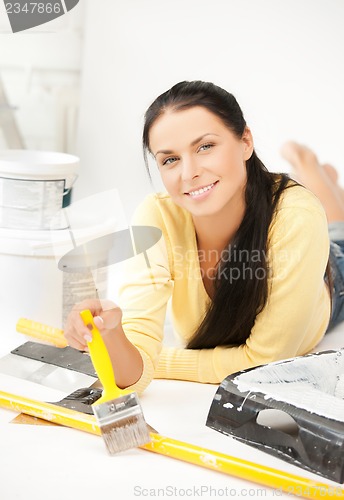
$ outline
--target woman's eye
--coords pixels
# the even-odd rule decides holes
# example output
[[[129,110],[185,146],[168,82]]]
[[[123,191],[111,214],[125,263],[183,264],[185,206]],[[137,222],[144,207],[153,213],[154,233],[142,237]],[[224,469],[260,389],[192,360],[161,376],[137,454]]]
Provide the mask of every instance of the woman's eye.
[[[176,161],[178,159],[175,157],[168,157],[170,158],[166,158],[162,163],[162,165],[169,165]]]
[[[213,144],[208,143],[206,144],[202,144],[204,145],[200,146],[199,151],[203,151],[208,150],[212,147],[213,147]]]

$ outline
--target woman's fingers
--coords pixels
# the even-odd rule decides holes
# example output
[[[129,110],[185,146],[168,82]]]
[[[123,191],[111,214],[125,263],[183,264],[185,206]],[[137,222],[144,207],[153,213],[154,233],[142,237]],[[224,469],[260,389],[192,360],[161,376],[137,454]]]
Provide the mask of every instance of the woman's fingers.
[[[74,348],[80,351],[86,351],[88,350],[87,343],[81,343],[77,340],[71,338],[68,342],[69,346]]]
[[[85,325],[80,315],[81,310],[89,309],[94,318],[95,324],[102,334],[108,333],[108,331],[114,329],[121,322],[122,316],[122,311],[116,304],[108,300],[101,301],[96,299],[87,299],[75,305],[68,316],[64,331],[64,335],[67,341],[70,346],[80,350],[87,350],[87,342],[92,342],[92,329],[91,325]]]
[[[88,341],[92,340],[92,336],[90,331],[83,323],[82,328],[78,327],[78,319],[75,326],[74,321],[74,317],[75,313],[71,313],[67,321],[64,331],[64,336],[71,347],[81,350],[84,350],[87,346]]]
[[[106,310],[104,310],[98,315],[94,319],[95,323],[97,327],[100,331],[107,330],[111,330],[116,328],[122,319],[122,312],[120,308],[116,304],[112,303],[111,308],[110,307]]]
[[[85,309],[95,309],[98,304],[94,300],[90,301],[84,301],[79,303],[74,306],[68,316],[64,330],[64,335],[67,341],[70,346],[80,350],[84,350],[87,346],[88,341],[92,340],[92,335],[89,328],[85,325],[80,315],[80,312]]]

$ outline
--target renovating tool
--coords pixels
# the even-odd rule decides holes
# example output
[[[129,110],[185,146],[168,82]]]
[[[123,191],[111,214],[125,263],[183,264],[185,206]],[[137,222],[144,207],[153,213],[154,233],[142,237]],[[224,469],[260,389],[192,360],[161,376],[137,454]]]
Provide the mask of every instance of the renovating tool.
[[[6,409],[26,414],[61,425],[98,435],[101,435],[99,427],[94,416],[81,412],[73,410],[55,403],[49,403],[36,400],[22,396],[0,391],[0,406]]]
[[[92,313],[88,310],[80,311],[80,315],[86,325],[92,332],[92,341],[87,343],[93,364],[103,388],[103,392],[102,396],[93,406],[94,413],[103,436],[105,443],[110,454],[112,454],[142,445],[150,441],[149,434],[140,403],[137,394],[131,391],[118,388],[116,384],[111,362],[107,349],[100,333],[94,323]]]
[[[79,351],[69,346],[62,348],[29,341],[11,351],[11,354],[29,359],[40,361],[47,365],[51,365],[66,369],[94,377],[98,378],[89,355],[85,352]]]
[[[12,350],[10,353],[0,358],[0,373],[19,379],[21,379],[68,393],[77,389],[83,386],[92,386],[98,378],[88,354],[80,352],[70,347],[61,348],[36,342],[27,342]]]
[[[163,436],[155,432],[150,432],[151,442],[140,446],[141,449],[163,455],[246,480],[265,486],[289,493],[293,493],[300,497],[312,499],[335,498],[344,499],[344,490],[338,486],[333,486],[252,462]],[[0,407],[40,418],[58,424],[77,429],[96,435],[102,435],[94,416],[76,411],[51,403],[47,403],[0,391]],[[94,397],[89,388],[91,404]],[[87,388],[83,396],[87,399]]]
[[[339,483],[344,483],[344,350],[326,351],[248,369],[228,376],[220,385],[213,399],[206,423],[208,427],[276,456],[286,461]],[[276,414],[276,410],[281,411],[292,420],[294,427],[286,432],[277,426],[274,421],[265,425],[260,421],[260,417]]]
[[[17,321],[16,328],[18,332],[52,345],[48,345],[36,342],[27,342],[15,348],[10,353],[0,359],[0,373],[49,387],[67,392],[74,391],[83,386],[92,386],[98,378],[96,374],[89,355],[81,352],[68,346],[63,334],[63,330],[25,318],[21,318]]]
[[[94,415],[93,409],[92,405],[101,397],[102,393],[102,389],[93,387],[89,388],[82,388],[75,391],[67,396],[61,400],[57,402],[51,403],[56,405],[90,415]]]
[[[66,340],[64,337],[64,333],[62,329],[56,328],[25,318],[20,318],[16,325],[16,331],[18,332],[45,342],[48,342],[54,346],[63,348],[68,345]]]

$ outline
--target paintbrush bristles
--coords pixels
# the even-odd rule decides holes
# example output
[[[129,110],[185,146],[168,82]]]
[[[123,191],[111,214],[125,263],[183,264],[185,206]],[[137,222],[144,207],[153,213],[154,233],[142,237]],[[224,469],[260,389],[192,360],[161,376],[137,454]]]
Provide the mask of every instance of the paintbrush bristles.
[[[111,455],[128,449],[137,447],[150,442],[149,432],[143,414],[139,400],[136,393],[130,393],[113,400],[93,405],[93,411],[95,415],[100,429],[108,450]]]
[[[124,451],[128,449],[137,447],[150,442],[150,438],[146,422],[142,415],[137,415],[115,422],[117,423],[105,425],[100,427],[108,452],[112,455],[119,452]]]

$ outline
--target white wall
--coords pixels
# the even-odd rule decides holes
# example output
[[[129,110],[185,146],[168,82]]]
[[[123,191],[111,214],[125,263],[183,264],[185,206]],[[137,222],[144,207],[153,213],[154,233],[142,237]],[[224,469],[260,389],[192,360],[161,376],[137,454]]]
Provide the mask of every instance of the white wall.
[[[288,169],[279,156],[279,148],[284,141],[293,138],[315,148],[321,160],[333,162],[344,170],[344,162],[342,158],[344,102],[344,32],[343,28],[344,2],[339,0],[86,0],[86,16],[81,109],[78,149],[82,162],[82,174],[76,186],[76,196],[80,197],[112,187],[118,187],[128,216],[144,194],[151,190],[144,169],[141,151],[141,134],[144,110],[156,96],[180,80],[191,79],[210,80],[224,87],[236,96],[253,131],[257,151],[271,170]]]
[[[84,6],[82,2],[66,14],[50,22],[19,33],[12,33],[3,2],[0,2],[0,78],[2,79],[9,104],[13,107],[15,118],[26,148],[31,149],[61,151],[74,153],[76,146],[76,124],[78,112],[80,80],[81,53],[83,44]],[[0,148],[8,148],[1,132],[1,123],[6,121],[0,113]]]

